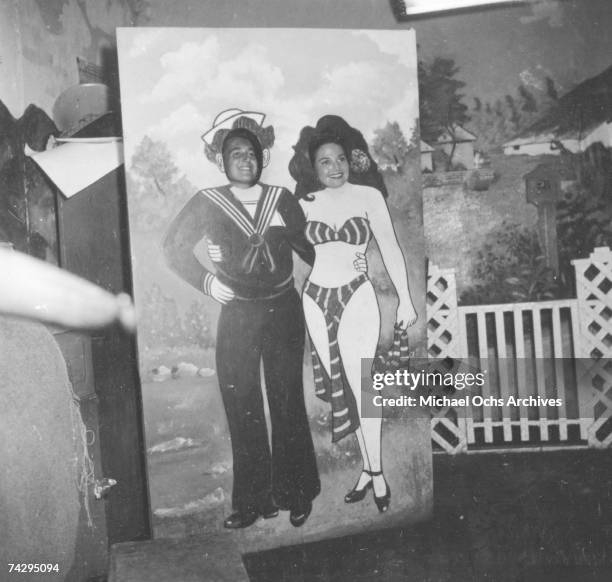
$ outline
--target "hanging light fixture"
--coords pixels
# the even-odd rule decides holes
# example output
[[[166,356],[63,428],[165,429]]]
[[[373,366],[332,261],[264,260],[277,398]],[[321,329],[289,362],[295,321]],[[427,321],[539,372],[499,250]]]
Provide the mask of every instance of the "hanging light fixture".
[[[480,8],[516,4],[523,4],[531,0],[394,0],[392,3],[396,17],[400,20],[406,20],[412,17],[428,14],[474,8]]]

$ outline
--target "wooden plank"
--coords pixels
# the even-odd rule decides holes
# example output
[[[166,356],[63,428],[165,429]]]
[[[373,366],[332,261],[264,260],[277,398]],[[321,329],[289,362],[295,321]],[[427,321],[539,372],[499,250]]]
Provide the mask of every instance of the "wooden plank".
[[[589,447],[593,448],[602,449],[607,448],[608,444],[605,442],[609,439],[612,439],[612,434],[608,435],[608,437],[602,441],[597,437],[597,433],[607,421],[607,418],[603,417],[594,420],[588,427],[588,443]]]
[[[561,329],[563,348],[563,356],[565,359],[563,368],[566,373],[565,375],[566,415],[572,415],[567,420],[568,427],[573,425],[582,426],[582,422],[580,418],[580,383],[578,375],[580,367],[579,364],[579,348],[576,344],[577,340],[576,337],[578,326],[576,311],[576,303],[566,309],[567,313],[567,317],[563,317],[563,313],[560,309],[561,319]],[[573,407],[571,412],[567,412],[570,396],[574,402]],[[574,422],[574,418],[578,420],[578,423]]]
[[[467,419],[458,413],[457,418],[457,428],[458,432],[457,435],[459,439],[459,443],[457,447],[457,452],[467,452]],[[470,407],[463,407],[463,414],[467,414],[467,412]]]
[[[530,426],[539,427],[540,423],[540,419],[536,420],[530,420],[526,423]],[[503,420],[496,421],[492,420],[490,424],[494,427],[503,427]],[[568,425],[579,425],[579,419],[568,419]],[[484,424],[480,421],[475,421],[476,428],[483,428]],[[520,426],[520,421],[511,421],[511,426]]]
[[[456,352],[453,356],[460,358],[469,358],[469,351],[468,347],[467,336],[466,313],[463,308],[459,307],[457,309],[457,320],[458,336],[455,345]]]
[[[536,308],[532,310],[533,318],[535,363],[536,369],[536,391],[535,396],[539,395],[546,398],[546,382],[543,358],[544,357],[543,348],[541,320],[540,309]],[[539,421],[540,435],[541,439],[545,441],[549,440],[548,423],[547,424],[546,408],[540,405],[539,410]]]
[[[488,447],[485,449],[474,449],[469,451],[470,454],[483,454],[490,455],[496,453],[537,453],[558,451],[581,450],[586,450],[587,448],[585,444],[573,445],[563,444],[565,445],[545,444],[547,445],[523,446],[519,446],[510,448],[502,447]],[[437,452],[433,454],[443,454]]]
[[[513,313],[515,336],[515,342],[517,377],[517,393],[519,398],[524,398],[528,397],[526,369],[526,363],[525,342],[523,320],[523,310],[515,307]],[[519,408],[519,413],[520,435],[521,441],[529,441],[528,408],[522,405]]]
[[[488,343],[487,338],[485,313],[479,311],[477,314],[477,321],[479,352],[481,365],[488,362]],[[482,424],[484,428],[485,442],[489,443],[493,443],[492,416],[492,412],[491,407],[487,406],[481,407],[483,419]],[[483,398],[491,396],[489,384],[490,378],[490,374],[488,375],[489,380],[485,382],[481,389]]]
[[[457,308],[457,315],[458,337],[454,347],[457,351],[456,356],[467,361],[469,358],[469,353],[467,335],[466,313],[461,308]],[[464,415],[463,419],[458,416],[458,426],[462,428],[465,432],[465,440],[464,447],[467,448],[468,444],[475,443],[475,435],[474,431],[472,409],[470,406],[465,406],[462,412]]]
[[[484,305],[462,306],[458,308],[466,314],[491,313],[500,309],[508,311],[511,307],[525,311],[536,309],[552,309],[557,307],[561,308],[568,307],[576,303],[576,299],[565,299],[563,300],[553,300],[538,302],[527,302],[507,304],[494,304]]]
[[[576,368],[576,388],[578,395],[578,412],[580,419],[580,438],[583,440],[588,440],[589,430],[589,426],[592,422],[593,418],[593,411],[590,405],[590,395],[591,387],[586,383],[590,382],[590,376],[585,374],[586,370],[584,364],[588,356],[585,352],[584,344],[581,333],[581,322],[578,304],[577,301],[570,306],[572,331],[574,348],[574,356],[578,361]]]
[[[556,308],[552,310],[553,320],[553,351],[555,371],[555,386],[556,396],[561,398],[562,405],[556,409],[558,413],[559,432],[560,440],[565,441],[568,439],[567,417],[566,402],[566,385],[563,364],[563,349],[561,327],[560,309]]]
[[[495,323],[498,355],[499,389],[499,397],[505,401],[511,394],[509,375],[509,370],[506,345],[504,312],[500,310],[495,310]],[[512,432],[509,413],[509,407],[504,405],[501,408],[504,442],[512,443]]]
[[[446,408],[438,412],[442,415],[432,418],[432,439],[446,451],[451,454],[465,452],[466,448],[465,443],[465,436],[454,421],[446,417],[446,413],[450,409]],[[443,426],[449,432],[456,436],[458,441],[456,445],[453,444],[445,439],[436,429],[439,426]]]
[[[432,419],[432,427],[431,434],[432,440],[442,448],[446,453],[453,454],[455,453],[455,447],[444,438],[435,430],[435,426],[438,424],[440,419]]]

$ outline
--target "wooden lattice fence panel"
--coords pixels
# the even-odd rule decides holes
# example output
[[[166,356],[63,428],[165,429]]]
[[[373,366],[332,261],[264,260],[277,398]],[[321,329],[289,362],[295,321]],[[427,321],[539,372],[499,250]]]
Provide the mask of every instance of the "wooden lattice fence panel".
[[[571,261],[575,268],[578,304],[579,328],[576,351],[580,361],[579,387],[580,411],[582,420],[581,431],[591,447],[603,448],[612,446],[612,253],[608,247],[597,247],[588,259],[580,259]]]
[[[427,344],[429,357],[441,360],[447,358],[459,358],[463,356],[462,349],[463,335],[460,330],[458,317],[456,283],[454,269],[441,269],[434,265],[429,265],[426,308],[427,322]],[[452,407],[432,408],[431,430],[432,440],[446,451],[452,454],[467,451],[466,426],[466,420],[459,415]]]

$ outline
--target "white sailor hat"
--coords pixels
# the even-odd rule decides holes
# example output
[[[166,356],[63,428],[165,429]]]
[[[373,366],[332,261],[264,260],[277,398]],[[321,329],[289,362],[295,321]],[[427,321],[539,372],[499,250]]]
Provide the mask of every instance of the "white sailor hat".
[[[221,129],[232,129],[233,123],[240,117],[246,117],[251,119],[261,126],[265,118],[265,114],[251,111],[245,111],[235,108],[222,111],[215,118],[212,127],[203,134],[201,138],[208,146],[212,146],[212,141],[216,132]]]

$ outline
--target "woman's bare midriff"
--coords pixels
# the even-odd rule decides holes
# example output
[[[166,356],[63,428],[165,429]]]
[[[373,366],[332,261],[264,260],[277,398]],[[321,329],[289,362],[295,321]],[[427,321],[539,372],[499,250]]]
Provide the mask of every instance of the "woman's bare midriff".
[[[321,244],[315,246],[316,258],[313,268],[308,278],[313,283],[323,287],[339,287],[348,283],[360,275],[362,271],[356,271],[354,262],[357,257],[356,252],[365,253],[367,244],[359,245],[348,244],[344,242],[329,242]]]

